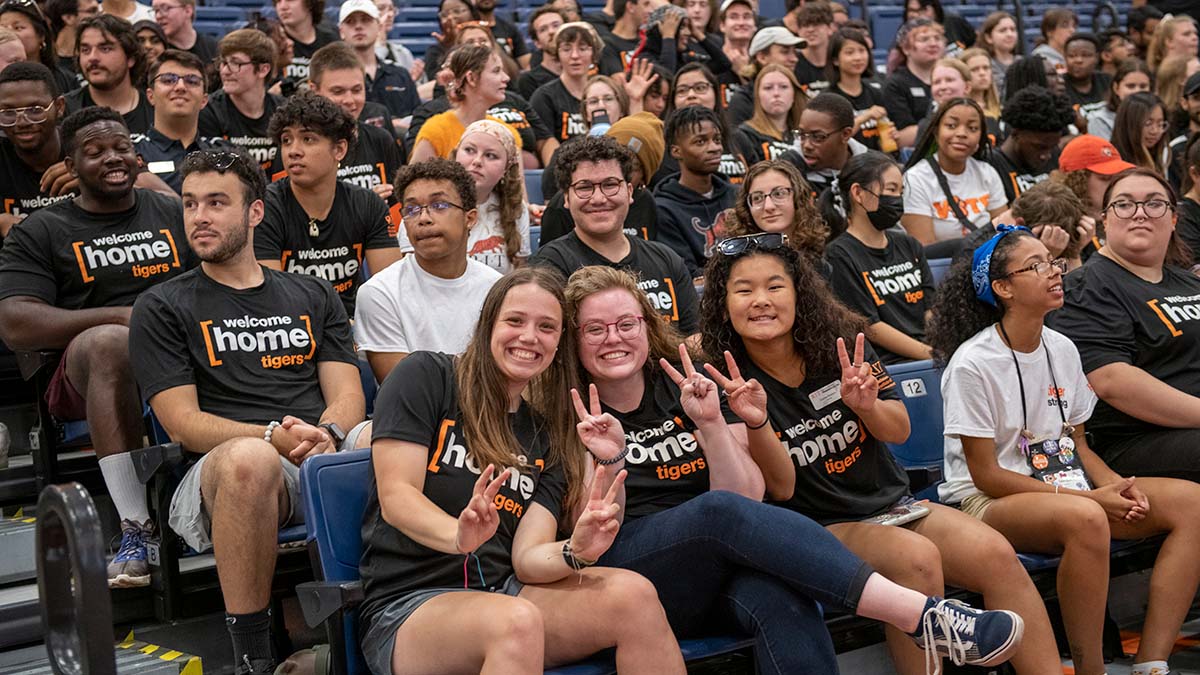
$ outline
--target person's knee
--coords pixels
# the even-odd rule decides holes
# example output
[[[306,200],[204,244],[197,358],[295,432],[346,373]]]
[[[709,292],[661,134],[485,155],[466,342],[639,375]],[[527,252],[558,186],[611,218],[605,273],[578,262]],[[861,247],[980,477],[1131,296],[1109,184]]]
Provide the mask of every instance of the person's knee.
[[[1111,538],[1107,514],[1102,506],[1093,500],[1081,497],[1069,500],[1071,502],[1059,510],[1057,519],[1065,544],[1080,550],[1088,550],[1108,556]]]
[[[886,576],[899,583],[929,593],[942,593],[943,585],[942,558],[939,550],[935,544],[927,538],[915,534],[895,541],[892,545],[894,549],[892,553],[893,563],[886,568]]]
[[[1015,549],[1005,537],[991,528],[986,528],[986,532],[981,532],[974,540],[971,547],[972,557],[972,566],[979,569],[981,580],[986,584],[992,583],[997,584],[1010,585],[1014,579],[1023,581],[1028,579],[1028,575],[1017,556]]]
[[[626,570],[614,569],[606,584],[609,588],[604,595],[608,605],[607,609],[615,621],[625,621],[640,614],[644,618],[663,616],[657,589],[648,579],[637,573]]]
[[[519,598],[512,598],[512,602],[506,602],[496,615],[494,620],[489,622],[489,652],[498,650],[514,654],[543,654],[545,629],[541,612],[533,603]]]
[[[720,490],[714,490],[702,494],[694,499],[697,508],[696,517],[699,522],[703,523],[704,531],[715,532],[724,527],[737,528],[748,525],[749,511],[758,502],[754,502],[745,497],[732,492]]]
[[[71,355],[76,358],[91,372],[128,371],[129,363],[129,329],[125,326],[114,324],[105,324],[85,330],[77,336],[71,346]]]
[[[261,439],[245,437],[233,440],[214,451],[215,455],[208,460],[213,462],[218,487],[222,492],[236,491],[254,495],[260,495],[265,500],[275,501],[282,479],[282,474],[279,455],[272,445]]]

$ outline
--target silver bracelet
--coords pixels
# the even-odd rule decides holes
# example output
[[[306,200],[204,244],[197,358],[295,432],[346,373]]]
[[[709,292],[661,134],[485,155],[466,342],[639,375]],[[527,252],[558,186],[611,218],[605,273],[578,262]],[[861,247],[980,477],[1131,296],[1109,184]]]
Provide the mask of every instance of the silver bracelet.
[[[264,434],[264,439],[267,443],[271,443],[272,435],[275,428],[281,426],[281,422],[277,421],[271,421],[267,426],[266,430]]]

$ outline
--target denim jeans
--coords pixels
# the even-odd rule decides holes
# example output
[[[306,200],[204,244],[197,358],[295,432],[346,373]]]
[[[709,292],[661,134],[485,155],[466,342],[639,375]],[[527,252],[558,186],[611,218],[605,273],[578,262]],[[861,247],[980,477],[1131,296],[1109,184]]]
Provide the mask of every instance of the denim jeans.
[[[654,582],[673,629],[682,636],[702,634],[716,622],[732,622],[756,638],[755,652],[759,673],[837,672],[836,656],[819,605],[854,613],[867,579],[874,571],[819,524],[798,513],[723,491],[711,491],[680,505],[624,525],[600,564],[634,570]]]

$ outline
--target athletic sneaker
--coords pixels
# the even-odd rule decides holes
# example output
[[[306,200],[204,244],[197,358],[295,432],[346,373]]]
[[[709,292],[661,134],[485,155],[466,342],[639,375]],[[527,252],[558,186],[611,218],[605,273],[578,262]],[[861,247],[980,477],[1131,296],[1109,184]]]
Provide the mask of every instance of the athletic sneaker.
[[[154,533],[153,522],[148,520],[142,524],[129,520],[123,520],[120,547],[107,568],[108,584],[110,588],[126,588],[146,586],[150,584],[150,576],[145,539]]]
[[[941,672],[941,657],[948,657],[953,664],[991,667],[1007,661],[1017,649],[1023,636],[1023,619],[1018,615],[1008,610],[978,610],[960,601],[931,597],[927,601],[918,631],[910,636],[926,651],[926,671],[935,675]]]

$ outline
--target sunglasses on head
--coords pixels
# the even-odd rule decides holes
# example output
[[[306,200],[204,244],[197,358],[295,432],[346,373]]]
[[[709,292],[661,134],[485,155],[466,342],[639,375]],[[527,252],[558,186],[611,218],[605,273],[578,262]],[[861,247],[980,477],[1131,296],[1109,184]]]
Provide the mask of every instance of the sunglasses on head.
[[[766,250],[772,250],[782,248],[787,245],[788,237],[783,233],[758,233],[731,237],[723,240],[716,245],[716,251],[723,255],[732,256],[741,254],[751,249]]]

